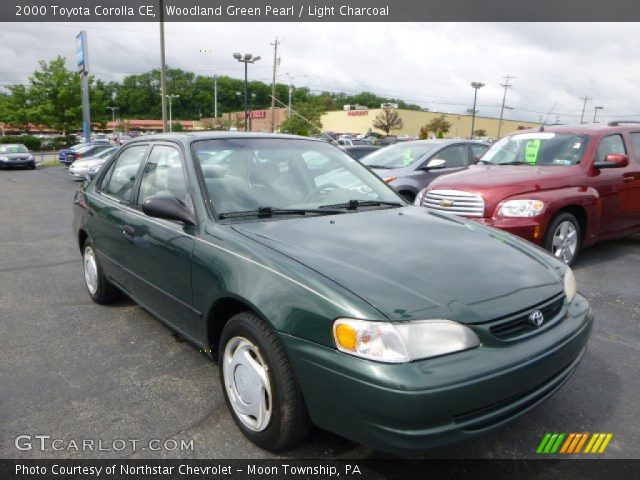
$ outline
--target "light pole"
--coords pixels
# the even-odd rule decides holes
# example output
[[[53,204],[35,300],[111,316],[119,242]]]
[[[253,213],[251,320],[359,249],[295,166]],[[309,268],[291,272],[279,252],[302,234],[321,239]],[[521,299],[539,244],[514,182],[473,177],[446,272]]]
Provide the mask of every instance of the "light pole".
[[[598,110],[602,110],[605,108],[602,106],[595,106],[594,109],[593,123],[597,123],[596,120],[597,112]]]
[[[472,115],[471,134],[470,138],[473,139],[474,135],[475,119],[476,114],[477,96],[478,90],[484,86],[485,86],[485,84],[480,82],[472,82],[471,85],[473,89],[474,87],[474,101]]]
[[[106,107],[110,110],[111,110],[112,116],[112,130],[114,134],[116,125],[115,120],[115,113],[119,108],[120,107],[111,106],[110,107]]]
[[[172,132],[172,100],[175,98],[179,98],[180,96],[181,95],[173,94],[169,94],[165,96],[169,101],[169,132]]]
[[[239,53],[234,53],[233,56],[237,61],[244,64],[244,73],[245,71],[244,80],[244,130],[247,131],[248,125],[248,63],[254,63],[260,60],[260,56],[253,57],[252,53],[246,53],[243,55]]]

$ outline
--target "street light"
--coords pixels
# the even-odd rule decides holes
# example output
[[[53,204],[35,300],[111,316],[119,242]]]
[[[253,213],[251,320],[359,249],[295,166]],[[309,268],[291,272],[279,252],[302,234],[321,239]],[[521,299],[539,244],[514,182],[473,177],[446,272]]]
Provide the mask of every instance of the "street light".
[[[233,53],[233,58],[239,62],[244,64],[245,77],[244,84],[244,128],[247,132],[248,122],[248,81],[247,77],[248,73],[248,63],[254,63],[260,60],[260,56],[253,57],[252,53],[245,53],[244,56],[239,53]]]
[[[110,107],[106,107],[112,112],[112,130],[115,134],[115,129],[116,125],[115,120],[115,113],[119,108],[120,107],[111,106]]]
[[[172,132],[172,100],[175,98],[179,98],[180,96],[181,95],[173,94],[169,94],[165,96],[169,101],[169,132]]]
[[[477,96],[478,90],[484,86],[485,86],[485,84],[480,82],[472,82],[471,85],[473,89],[474,87],[474,99],[472,115],[471,134],[470,138],[473,139],[474,135],[475,120],[476,112]]]
[[[597,112],[598,110],[602,110],[605,108],[602,106],[595,106],[594,108],[594,112],[593,123],[597,123],[596,120]]]

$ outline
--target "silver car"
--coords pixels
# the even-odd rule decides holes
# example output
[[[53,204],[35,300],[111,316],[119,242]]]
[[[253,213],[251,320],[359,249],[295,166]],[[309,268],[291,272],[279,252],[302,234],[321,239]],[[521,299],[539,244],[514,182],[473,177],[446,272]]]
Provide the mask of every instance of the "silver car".
[[[100,167],[118,150],[118,147],[112,147],[102,151],[97,155],[80,160],[74,161],[69,168],[69,175],[78,180],[85,180],[93,168],[94,175]]]

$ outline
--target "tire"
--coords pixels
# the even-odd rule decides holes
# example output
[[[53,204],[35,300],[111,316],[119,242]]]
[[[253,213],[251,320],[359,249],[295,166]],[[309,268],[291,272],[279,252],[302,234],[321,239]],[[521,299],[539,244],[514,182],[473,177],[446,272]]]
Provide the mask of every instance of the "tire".
[[[108,304],[115,300],[118,296],[118,290],[107,279],[98,261],[94,246],[88,238],[83,245],[83,272],[88,292],[95,303],[102,304]]]
[[[408,202],[411,204],[413,204],[415,200],[416,195],[409,191],[403,191],[398,194],[402,197]]]
[[[579,223],[573,214],[566,212],[562,212],[553,218],[547,229],[544,246],[550,253],[568,265],[572,265],[577,257],[581,247],[581,231]]]
[[[35,170],[36,169],[36,165],[35,163],[29,166],[29,167],[31,170]]]
[[[275,332],[261,319],[252,312],[242,312],[233,316],[223,328],[218,350],[218,361],[220,372],[220,381],[227,405],[241,431],[248,439],[265,450],[276,451],[289,447],[307,435],[312,426],[299,385],[285,351]],[[244,360],[250,356],[253,362]],[[252,415],[257,411],[261,411],[260,415]]]

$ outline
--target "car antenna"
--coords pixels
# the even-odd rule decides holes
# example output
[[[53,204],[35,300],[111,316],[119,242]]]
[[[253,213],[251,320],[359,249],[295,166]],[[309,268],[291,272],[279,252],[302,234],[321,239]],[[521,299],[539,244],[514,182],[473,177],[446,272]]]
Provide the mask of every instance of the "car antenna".
[[[546,117],[542,123],[539,128],[539,132],[544,132],[544,127],[549,118],[555,109],[557,102],[555,102],[551,109],[548,113]]]

